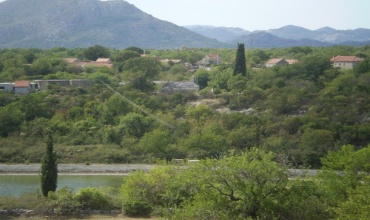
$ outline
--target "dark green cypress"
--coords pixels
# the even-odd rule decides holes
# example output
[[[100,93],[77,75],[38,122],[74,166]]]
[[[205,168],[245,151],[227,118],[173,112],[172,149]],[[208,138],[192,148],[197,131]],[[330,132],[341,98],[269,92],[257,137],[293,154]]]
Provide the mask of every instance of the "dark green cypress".
[[[47,197],[49,191],[55,192],[57,187],[58,170],[57,165],[57,159],[53,146],[53,139],[51,134],[49,134],[47,138],[46,145],[47,143],[46,149],[46,153],[42,161],[41,168],[41,188],[43,196]]]
[[[241,76],[245,76],[247,75],[246,62],[245,55],[245,51],[244,44],[243,43],[239,43],[238,46],[236,54],[235,64],[233,74],[235,76],[239,74],[243,75]]]

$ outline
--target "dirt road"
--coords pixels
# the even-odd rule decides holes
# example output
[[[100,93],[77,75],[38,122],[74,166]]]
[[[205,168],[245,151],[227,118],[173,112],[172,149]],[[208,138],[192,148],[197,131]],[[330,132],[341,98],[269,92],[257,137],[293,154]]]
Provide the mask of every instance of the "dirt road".
[[[127,174],[133,171],[138,170],[143,170],[146,172],[154,168],[156,165],[138,164],[93,164],[89,165],[81,164],[58,164],[58,170],[59,174],[67,174],[71,175],[76,174],[94,174],[105,175],[103,174],[111,175],[116,174],[120,175]],[[0,174],[40,174],[41,164],[16,164],[12,165],[4,164],[0,164]]]

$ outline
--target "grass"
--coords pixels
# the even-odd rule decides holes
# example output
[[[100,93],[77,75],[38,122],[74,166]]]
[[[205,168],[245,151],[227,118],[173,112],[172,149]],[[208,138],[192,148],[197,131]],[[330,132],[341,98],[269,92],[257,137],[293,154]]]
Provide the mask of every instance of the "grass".
[[[26,209],[31,210],[33,210],[37,209],[41,206],[46,203],[47,199],[45,198],[39,194],[27,194],[20,197],[18,197],[4,196],[0,197],[0,209],[3,210]]]
[[[65,215],[59,215],[47,213],[46,210],[51,207],[48,203],[48,199],[37,193],[34,194],[26,194],[19,197],[5,196],[0,197],[0,210],[18,210],[22,209],[27,210],[33,210],[33,212],[25,214],[21,214],[21,216],[4,216],[0,215],[0,219],[10,219],[25,220],[30,218],[43,220],[50,219],[67,219],[71,220],[78,219],[103,219],[108,220],[112,219],[119,220],[121,219],[126,220],[135,220],[154,219],[158,219],[154,217],[148,218],[134,218],[126,216],[121,213],[114,213],[108,210],[109,211],[102,212],[102,214],[87,214]],[[110,198],[113,199],[117,200],[117,198]],[[116,204],[119,201],[115,201]]]

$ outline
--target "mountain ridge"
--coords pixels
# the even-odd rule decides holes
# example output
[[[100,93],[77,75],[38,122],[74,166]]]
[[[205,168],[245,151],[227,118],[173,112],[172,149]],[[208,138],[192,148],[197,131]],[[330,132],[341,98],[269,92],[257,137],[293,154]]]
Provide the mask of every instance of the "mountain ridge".
[[[314,30],[312,30],[298,26],[291,25],[287,25],[276,29],[260,30],[250,31],[242,29],[239,31],[243,31],[249,32],[251,36],[247,37],[250,38],[257,33],[265,32],[279,38],[288,40],[292,40],[291,45],[298,41],[304,42],[302,46],[310,43],[305,40],[313,41],[313,42],[317,41],[322,42],[323,45],[341,45],[345,44],[354,45],[358,45],[365,44],[370,41],[370,29],[360,28],[355,29],[351,30],[339,30],[329,27],[324,27]],[[221,32],[215,39],[228,43],[233,42],[245,36],[237,33],[230,37],[230,31],[228,31],[226,27],[222,27],[206,26],[200,27],[199,24],[196,28],[193,26],[184,26],[188,29],[201,34],[208,37],[213,37],[212,32],[215,32],[215,30],[225,30],[225,35],[228,35],[228,41],[223,41],[224,39]],[[271,47],[274,43],[270,44],[265,44],[264,47]],[[207,32],[207,28],[213,30]],[[201,28],[202,32],[197,31]],[[318,42],[313,44],[319,44]],[[281,48],[284,45],[280,45]],[[231,40],[229,39],[234,38]]]
[[[124,48],[130,46],[136,46],[146,48],[170,48],[193,47],[225,47],[227,44],[208,38],[172,23],[155,18],[123,0],[115,1],[82,0],[47,1],[41,0],[13,0],[0,3],[0,33],[5,33],[0,35],[0,47],[33,47],[46,48],[62,46],[65,47],[86,47],[98,44],[114,48]]]
[[[97,44],[112,48],[120,49],[132,46],[151,49],[171,49],[187,47],[232,48],[238,43],[243,42],[253,48],[264,48],[298,46],[316,46],[347,45],[358,46],[370,43],[370,29],[360,28],[352,30],[338,30],[328,27],[323,27],[316,30],[311,30],[298,26],[288,25],[275,29],[251,31],[236,27],[216,27],[208,25],[193,25],[181,27],[170,22],[158,19],[142,11],[124,0],[105,1],[97,0],[72,0],[56,1],[34,0],[8,0],[0,3],[0,48],[34,47],[41,48],[64,47],[89,47]]]

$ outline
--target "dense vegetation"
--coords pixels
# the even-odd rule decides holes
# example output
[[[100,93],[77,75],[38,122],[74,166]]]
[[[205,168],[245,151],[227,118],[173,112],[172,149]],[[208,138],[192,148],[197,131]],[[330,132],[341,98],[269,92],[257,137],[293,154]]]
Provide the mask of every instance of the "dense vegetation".
[[[60,163],[78,162],[111,163],[146,162],[176,158],[203,159],[199,163],[161,165],[147,174],[140,171],[132,173],[125,181],[119,195],[117,191],[88,188],[75,192],[66,188],[49,193],[48,197],[0,198],[1,209],[28,208],[40,213],[68,214],[81,213],[85,210],[107,210],[122,209],[127,216],[153,215],[171,219],[368,219],[370,214],[369,194],[370,124],[369,118],[370,90],[370,48],[337,46],[325,48],[295,47],[283,49],[255,50],[246,50],[247,75],[233,74],[236,51],[227,49],[208,49],[156,50],[145,51],[134,47],[119,51],[97,46],[87,48],[55,48],[50,50],[30,49],[0,49],[0,81],[90,78],[93,82],[92,88],[78,88],[53,85],[46,90],[26,95],[0,92],[0,163],[41,162],[47,134],[53,132],[53,145]],[[161,93],[154,81],[190,80],[193,75],[203,89],[198,93]],[[209,70],[201,69],[192,74],[185,65],[159,62],[157,58],[179,59],[193,65],[209,53],[218,53],[222,59],[222,64]],[[82,60],[96,59],[100,53],[113,59],[113,68],[77,67],[61,59],[67,57],[77,57]],[[333,69],[329,61],[332,56],[337,54],[362,56],[366,59],[353,70]],[[279,57],[299,59],[299,63],[283,67],[263,68],[264,64],[269,58]],[[321,168],[317,175],[289,176],[291,167]]]
[[[80,88],[53,86],[47,90],[25,95],[0,92],[0,163],[41,162],[46,131],[53,130],[54,146],[60,163],[83,163],[87,162],[114,163],[153,162],[159,159],[184,158],[196,159],[219,158],[231,151],[238,152],[255,147],[268,152],[274,152],[276,161],[295,167],[321,167],[320,158],[326,156],[329,150],[338,150],[345,145],[352,145],[358,150],[369,144],[370,124],[369,120],[370,88],[369,46],[361,47],[336,46],[324,48],[296,47],[283,49],[255,50],[245,50],[248,76],[233,75],[233,66],[236,50],[226,49],[146,50],[146,56],[140,57],[141,49],[115,50],[95,46],[88,48],[54,48],[49,50],[33,49],[0,49],[0,81],[11,81],[23,79],[62,79],[87,78],[94,82],[92,88]],[[160,63],[157,58],[179,59],[190,64],[195,64],[210,52],[220,54],[222,64],[208,71],[200,68],[193,76],[202,82],[204,88],[198,93],[178,93],[166,94],[158,92],[160,85],[153,84],[153,80],[190,80],[192,75],[183,64]],[[102,50],[113,59],[114,68],[79,68],[66,62],[61,58],[76,57],[85,60]],[[335,54],[365,56],[365,60],[353,70],[333,69],[329,60]],[[261,68],[266,59],[279,57],[299,59],[299,63],[283,67]],[[100,82],[108,84],[119,93],[112,92]]]
[[[228,155],[220,159],[207,159],[193,165],[189,164],[187,170],[180,166],[172,166],[158,167],[147,175],[142,172],[137,172],[130,175],[122,187],[123,210],[135,215],[154,212],[166,217],[166,219],[316,219],[368,219],[370,215],[370,190],[369,173],[370,146],[355,152],[352,146],[344,146],[339,152],[330,151],[329,155],[322,160],[324,166],[317,176],[297,176],[290,178],[286,168],[273,161],[274,155],[270,153],[265,153],[255,147],[236,155]],[[334,171],[339,169],[343,171]]]
[[[294,174],[284,166],[274,161],[275,156],[272,152],[266,153],[256,148],[245,150],[237,154],[233,152],[218,159],[209,158],[196,163],[166,164],[159,165],[148,173],[141,171],[135,171],[126,178],[119,192],[113,189],[85,188],[75,192],[68,188],[63,188],[49,194],[47,198],[40,196],[29,195],[18,198],[12,198],[6,197],[0,198],[0,209],[11,210],[17,208],[34,210],[29,215],[51,215],[82,214],[85,218],[88,213],[123,213],[128,216],[137,217],[150,217],[165,219],[272,219],[280,220],[310,219],[355,219],[364,220],[370,218],[370,182],[369,173],[370,145],[357,151],[351,145],[345,145],[338,151],[330,151],[326,157],[322,158],[323,168],[314,175],[303,172]]]

